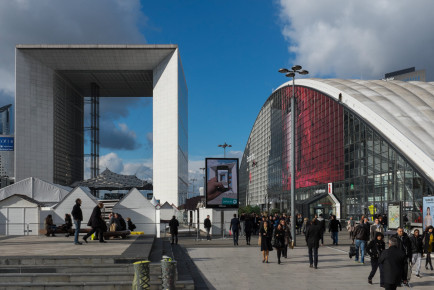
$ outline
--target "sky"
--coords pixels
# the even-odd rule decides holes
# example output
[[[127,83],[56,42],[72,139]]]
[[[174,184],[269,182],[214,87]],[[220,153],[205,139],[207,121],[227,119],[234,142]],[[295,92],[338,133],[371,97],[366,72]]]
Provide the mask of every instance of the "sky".
[[[14,57],[16,44],[178,44],[189,93],[189,165],[190,193],[194,189],[196,194],[202,183],[202,168],[206,157],[223,157],[223,150],[217,146],[226,142],[233,146],[226,151],[226,157],[241,157],[257,115],[272,91],[288,80],[276,71],[280,68],[299,64],[310,73],[307,78],[381,79],[385,73],[409,67],[426,70],[428,82],[434,79],[434,16],[434,0],[370,0],[364,1],[342,0],[315,1],[297,0],[210,0],[206,1],[180,0],[74,0],[0,0],[0,106],[14,102]],[[100,170],[108,169],[123,174],[134,174],[143,179],[152,179],[152,98],[101,98]],[[87,141],[84,152],[91,151]],[[85,172],[89,177],[88,160]]]

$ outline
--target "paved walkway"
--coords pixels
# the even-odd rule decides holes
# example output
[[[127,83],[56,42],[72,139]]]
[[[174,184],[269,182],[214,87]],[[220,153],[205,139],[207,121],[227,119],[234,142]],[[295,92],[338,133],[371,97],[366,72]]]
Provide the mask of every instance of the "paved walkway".
[[[231,239],[218,239],[208,242],[204,240],[198,242],[190,238],[183,239],[181,243],[187,250],[196,267],[200,271],[208,289],[337,289],[384,289],[379,287],[379,271],[373,279],[373,285],[367,284],[367,278],[371,269],[369,257],[365,261],[365,265],[358,264],[348,257],[349,240],[342,239],[342,244],[338,246],[321,246],[319,250],[319,262],[318,269],[309,268],[307,249],[298,235],[299,246],[293,250],[289,250],[289,259],[282,259],[283,263],[279,266],[277,262],[276,251],[270,252],[269,264],[262,264],[262,256],[258,246],[256,237],[252,238],[251,246],[245,245],[245,241],[241,239],[238,247],[234,247]],[[421,279],[413,278],[410,286],[414,289],[434,289],[434,271],[428,271],[423,268]],[[326,236],[325,245],[331,245],[331,240]]]

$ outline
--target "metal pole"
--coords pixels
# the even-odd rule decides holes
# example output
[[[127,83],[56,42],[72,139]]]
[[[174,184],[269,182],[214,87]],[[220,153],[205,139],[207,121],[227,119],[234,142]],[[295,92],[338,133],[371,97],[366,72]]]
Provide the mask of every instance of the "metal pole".
[[[293,77],[293,84],[292,89],[293,95],[291,99],[291,144],[290,148],[291,152],[291,233],[293,238],[294,246],[296,245],[295,221],[295,114],[295,77]]]

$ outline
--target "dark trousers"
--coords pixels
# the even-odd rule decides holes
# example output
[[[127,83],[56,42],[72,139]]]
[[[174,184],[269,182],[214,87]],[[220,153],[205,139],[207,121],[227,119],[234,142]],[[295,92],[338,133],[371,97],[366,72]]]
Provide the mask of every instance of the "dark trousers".
[[[287,258],[288,245],[286,243],[285,245],[282,249],[282,253],[283,257]]]
[[[384,284],[383,277],[383,265],[378,263],[378,259],[371,259],[371,271],[368,277],[368,280],[372,280],[372,279],[376,273],[376,272],[379,267],[380,271],[380,285],[382,285]]]
[[[251,232],[247,232],[245,233],[246,235],[246,241],[247,245],[250,245],[251,236]]]
[[[280,263],[280,259],[282,255],[282,248],[276,248],[277,256],[279,264]]]
[[[92,227],[92,230],[84,236],[84,239],[86,239],[90,237],[91,235],[95,233],[96,236],[98,236],[100,242],[103,242],[104,240],[103,236],[103,232],[102,228],[98,227]]]
[[[308,248],[309,254],[309,261],[310,265],[314,265],[316,267],[318,263],[318,248],[316,247],[310,247]]]
[[[210,231],[211,228],[209,227],[206,228],[207,234],[207,240],[211,240]]]
[[[429,264],[431,269],[433,268],[431,258],[431,253],[427,253],[426,260],[425,268],[426,267],[427,267]]]
[[[323,246],[324,242],[324,232],[322,232],[320,238],[321,243]]]
[[[177,232],[175,233],[171,233],[171,244],[175,244],[174,243],[178,244],[178,234]]]
[[[239,232],[237,231],[233,231],[233,237],[234,245],[238,245]]]
[[[397,289],[397,285],[395,284],[384,284],[385,289],[388,290],[395,290]]]

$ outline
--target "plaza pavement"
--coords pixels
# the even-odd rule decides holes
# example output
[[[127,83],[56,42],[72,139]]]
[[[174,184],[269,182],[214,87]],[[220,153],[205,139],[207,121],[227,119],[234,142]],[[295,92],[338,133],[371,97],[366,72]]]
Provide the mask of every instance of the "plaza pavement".
[[[371,270],[370,259],[366,256],[364,265],[355,262],[348,257],[349,241],[346,230],[340,233],[340,246],[331,246],[331,239],[326,234],[325,245],[319,248],[319,260],[318,269],[309,268],[307,249],[301,235],[297,236],[298,246],[288,252],[288,259],[282,259],[282,265],[277,264],[276,251],[270,252],[269,264],[262,263],[262,256],[257,241],[257,237],[252,237],[251,246],[247,246],[244,238],[240,237],[239,246],[235,247],[231,239],[216,238],[211,241],[202,240],[198,241],[192,238],[184,238],[180,240],[181,247],[185,248],[194,264],[196,271],[201,272],[199,284],[195,278],[196,289],[326,289],[384,289],[379,287],[379,270],[373,280],[373,285],[368,284],[367,278]],[[413,289],[434,289],[434,271],[429,271],[424,268],[425,259],[422,259],[422,278],[417,278],[413,276],[409,286]]]

